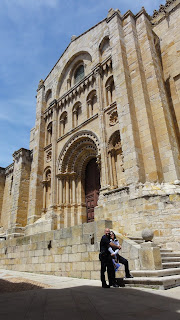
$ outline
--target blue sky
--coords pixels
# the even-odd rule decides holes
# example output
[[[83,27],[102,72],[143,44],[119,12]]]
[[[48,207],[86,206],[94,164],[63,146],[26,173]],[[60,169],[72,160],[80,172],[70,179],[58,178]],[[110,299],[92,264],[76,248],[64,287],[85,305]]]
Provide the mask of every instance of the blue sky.
[[[69,43],[72,35],[79,35],[107,16],[109,8],[119,8],[123,15],[129,9],[135,14],[144,6],[147,12],[151,15],[154,9],[158,9],[160,4],[165,4],[165,0],[70,0],[0,0],[0,38],[1,42],[0,59],[0,162],[0,167],[5,167],[12,163],[13,159],[12,156],[13,152],[21,148],[29,148],[30,129],[35,125],[35,117],[36,101],[35,96],[39,80],[45,78]]]

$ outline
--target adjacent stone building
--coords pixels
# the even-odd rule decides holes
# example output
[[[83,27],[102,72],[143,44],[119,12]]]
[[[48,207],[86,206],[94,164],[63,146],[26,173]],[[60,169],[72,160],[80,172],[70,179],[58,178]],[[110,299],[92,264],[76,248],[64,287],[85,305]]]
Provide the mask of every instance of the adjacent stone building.
[[[119,10],[110,9],[106,18],[78,37],[73,36],[69,45],[45,79],[40,81],[37,91],[36,126],[31,130],[30,150],[21,149],[13,153],[13,163],[6,168],[0,168],[0,210],[1,236],[7,237],[11,248],[9,260],[3,263],[11,268],[21,265],[20,270],[31,270],[57,273],[56,262],[66,262],[60,274],[96,278],[95,273],[100,266],[92,264],[88,261],[97,260],[98,242],[105,226],[110,226],[125,239],[140,237],[143,229],[148,228],[154,230],[154,241],[165,248],[180,249],[180,133],[180,0],[167,0],[165,6],[161,5],[159,11],[154,11],[153,17],[148,16],[144,8],[135,15],[130,11],[122,15]],[[19,245],[24,254],[17,259],[17,253],[13,256],[14,250]],[[47,256],[51,250],[52,241],[54,241],[55,258]],[[80,263],[78,272],[72,265]],[[133,268],[141,268],[137,261]],[[91,251],[91,257],[86,254]],[[24,251],[28,251],[27,258]]]

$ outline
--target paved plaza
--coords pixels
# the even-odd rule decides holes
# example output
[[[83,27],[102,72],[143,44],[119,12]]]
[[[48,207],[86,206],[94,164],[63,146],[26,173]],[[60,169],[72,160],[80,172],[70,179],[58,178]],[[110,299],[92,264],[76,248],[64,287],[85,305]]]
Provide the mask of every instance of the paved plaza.
[[[54,276],[4,270],[0,270],[0,320],[25,320],[44,320],[69,319],[73,320],[80,319],[84,320],[93,319],[122,319],[129,320],[135,319],[150,320],[176,320],[180,319],[180,287],[167,290],[159,290],[143,288],[115,288],[105,289],[101,288],[101,283],[97,280],[78,279]]]

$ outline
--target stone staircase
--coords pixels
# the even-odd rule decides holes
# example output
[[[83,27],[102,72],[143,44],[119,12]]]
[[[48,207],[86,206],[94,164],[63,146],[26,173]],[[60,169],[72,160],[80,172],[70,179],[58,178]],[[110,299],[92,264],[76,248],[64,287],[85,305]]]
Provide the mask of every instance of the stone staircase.
[[[131,286],[148,287],[158,289],[167,289],[178,286],[180,285],[180,252],[173,252],[172,250],[168,249],[161,249],[160,252],[161,252],[162,264],[162,269],[160,270],[137,270],[131,271],[131,274],[135,277],[131,279],[127,279],[123,280],[123,284],[126,286]],[[122,280],[121,279],[120,284],[122,284]]]

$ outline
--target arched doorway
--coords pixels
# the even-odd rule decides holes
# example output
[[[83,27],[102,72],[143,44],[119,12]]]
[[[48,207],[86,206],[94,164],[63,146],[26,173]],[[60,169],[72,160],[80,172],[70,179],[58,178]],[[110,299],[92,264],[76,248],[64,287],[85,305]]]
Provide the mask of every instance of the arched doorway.
[[[57,168],[57,196],[58,194],[57,200],[59,212],[60,213],[61,225],[65,228],[87,222],[87,217],[86,194],[90,196],[91,191],[95,191],[91,202],[89,206],[92,215],[88,214],[88,221],[93,221],[94,208],[97,204],[99,188],[99,178],[98,179],[98,183],[90,183],[93,187],[89,187],[88,182],[92,179],[91,175],[99,177],[99,172],[96,162],[97,158],[100,164],[100,145],[97,136],[91,131],[84,130],[77,133],[68,140],[62,149],[58,159]],[[92,164],[88,163],[93,159]]]
[[[94,207],[98,206],[97,205],[99,195],[100,183],[100,174],[98,166],[96,160],[96,158],[92,158],[88,163],[86,167],[85,174],[85,198],[86,202],[87,218],[87,222],[92,222],[94,219]]]

